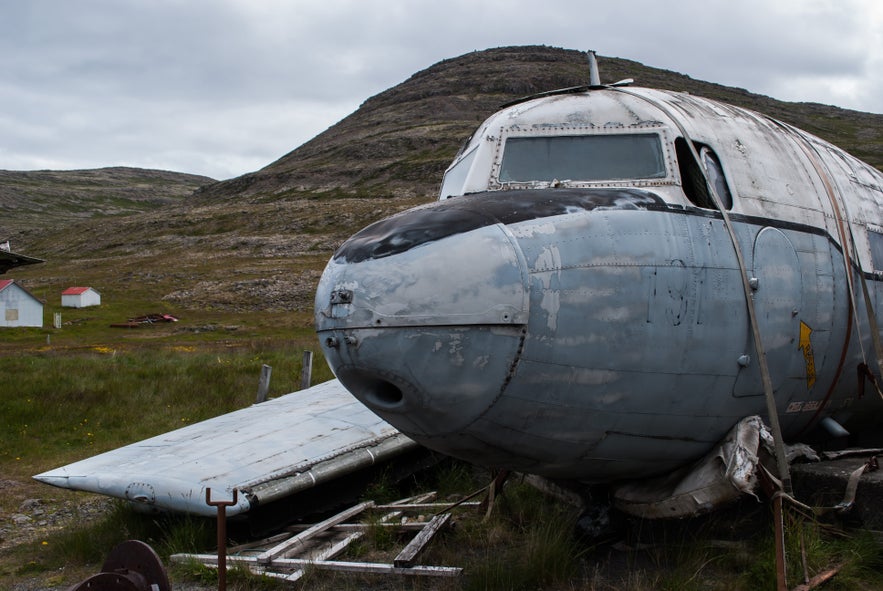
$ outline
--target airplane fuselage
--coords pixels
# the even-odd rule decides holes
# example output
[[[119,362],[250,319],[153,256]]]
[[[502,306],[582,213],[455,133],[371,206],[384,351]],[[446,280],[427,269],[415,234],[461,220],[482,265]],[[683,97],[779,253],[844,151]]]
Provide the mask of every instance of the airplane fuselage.
[[[489,118],[475,133],[446,174],[439,200],[372,224],[343,244],[328,264],[316,294],[316,323],[323,350],[336,376],[364,404],[408,436],[433,449],[481,464],[588,482],[662,474],[704,454],[743,416],[767,415],[758,357],[764,353],[783,434],[793,440],[830,415],[847,427],[878,416],[883,405],[874,393],[858,398],[858,365],[875,366],[869,319],[883,298],[883,174],[817,138],[753,112],[684,94],[636,88],[606,88],[534,99],[506,108]],[[755,344],[743,284],[747,275],[762,343]],[[870,307],[862,299],[862,283],[869,292]]]

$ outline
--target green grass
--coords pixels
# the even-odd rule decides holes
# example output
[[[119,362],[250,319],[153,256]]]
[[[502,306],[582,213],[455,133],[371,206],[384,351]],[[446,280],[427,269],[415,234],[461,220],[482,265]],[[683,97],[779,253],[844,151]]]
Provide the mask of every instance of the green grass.
[[[883,588],[883,545],[867,531],[843,531],[807,518],[797,512],[785,510],[785,550],[787,561],[786,571],[789,589],[804,583],[804,576],[810,578],[833,567],[842,567],[838,574],[823,588],[836,591]],[[746,562],[741,581],[744,589],[775,589],[775,548],[771,522],[768,530],[759,532],[754,541],[754,560]]]
[[[313,570],[294,588],[315,590],[362,589],[402,590],[407,589],[509,591],[533,589],[582,589],[603,591],[754,591],[775,588],[774,557],[769,513],[763,510],[709,516],[695,521],[649,523],[645,532],[639,523],[632,522],[626,548],[593,545],[580,539],[575,531],[576,509],[552,500],[514,478],[506,485],[488,519],[482,509],[462,507],[454,511],[453,526],[439,533],[421,559],[421,563],[464,567],[464,575],[458,579],[417,579],[335,573]],[[212,585],[217,573],[194,563],[170,564],[168,557],[174,553],[211,551],[215,544],[214,520],[182,516],[152,516],[135,512],[122,502],[116,504],[101,519],[77,525],[16,548],[0,562],[0,582],[30,578],[69,584],[71,579],[58,579],[57,572],[95,573],[109,550],[124,539],[140,539],[151,545],[169,567],[174,582],[192,581]],[[872,590],[883,586],[883,548],[867,532],[832,536],[829,529],[790,513],[786,522],[789,564],[789,589],[802,582],[801,545],[805,553],[810,577],[837,563],[845,567],[825,588],[836,590]],[[399,497],[422,491],[424,486],[454,479],[462,491],[478,490],[491,476],[460,462],[446,462],[439,470],[393,486],[385,476],[371,489]],[[368,534],[339,559],[388,563],[410,538],[378,525],[377,512],[367,517]],[[241,567],[228,573],[228,588],[243,591],[276,591],[280,582],[249,574]]]
[[[262,365],[273,367],[270,396],[277,396],[299,389],[303,348],[284,345],[265,347],[259,345],[205,351],[190,345],[175,345],[168,348],[115,349],[105,345],[96,345],[71,352],[59,353],[51,350],[29,354],[0,357],[0,375],[7,376],[12,384],[0,399],[0,428],[5,435],[0,441],[0,469],[5,474],[23,477],[65,462],[91,455],[247,406],[254,402]],[[330,373],[320,358],[314,363],[313,384],[330,379]]]
[[[226,269],[223,258],[207,270],[202,263],[176,259],[174,267],[164,268],[162,255],[107,266],[85,261],[28,269],[35,294],[46,299],[47,325],[56,311],[62,312],[63,328],[0,330],[0,372],[8,386],[0,394],[0,477],[22,484],[0,498],[0,512],[14,514],[25,498],[43,498],[49,511],[57,504],[76,502],[76,494],[31,482],[31,475],[253,403],[262,364],[273,366],[271,397],[298,389],[303,350],[318,350],[310,305],[301,310],[235,312],[216,306],[175,307],[162,297],[183,285],[224,276],[236,281],[320,268],[328,253],[316,253],[289,260],[240,258],[236,270]],[[732,514],[691,523],[689,527],[669,524],[640,539],[651,547],[619,551],[584,544],[574,533],[575,510],[551,501],[517,481],[510,483],[489,520],[480,512],[465,512],[430,547],[425,562],[465,567],[466,575],[459,581],[402,581],[310,572],[301,588],[467,589],[734,590],[773,589],[774,581],[771,519],[763,510],[735,519],[750,522],[737,536],[725,536],[737,546],[718,545],[724,528],[733,528]],[[86,526],[79,523],[0,555],[0,589],[22,580],[40,580],[47,586],[67,586],[97,571],[105,555],[118,542],[131,537],[148,541],[164,558],[172,553],[210,550],[214,544],[214,524],[199,520],[156,519],[115,506],[106,517]],[[792,518],[788,525],[790,585],[802,582],[801,535],[811,576],[838,562],[846,565],[826,589],[883,589],[883,552],[871,536],[831,537],[824,529]],[[491,480],[465,464],[451,462],[435,473],[416,475],[401,485],[381,477],[363,497],[389,501],[425,490],[438,490],[440,499],[450,500],[479,489]],[[377,525],[355,549],[353,557],[367,559],[396,550],[404,539]],[[60,309],[60,289],[74,284],[95,285],[104,298],[101,308]],[[115,329],[108,325],[151,311],[178,315],[180,322],[139,329]],[[233,571],[230,588],[248,590],[277,589],[279,583]],[[175,577],[213,581],[214,572],[192,566],[174,566]],[[333,377],[318,353],[313,373],[313,384]]]
[[[4,478],[29,483],[31,475],[253,403],[262,364],[273,366],[271,397],[298,389],[303,349],[316,349],[309,315],[254,314],[247,318],[204,312],[193,322],[222,325],[242,322],[268,337],[245,337],[246,330],[218,334],[178,333],[173,325],[118,334],[102,325],[117,311],[83,309],[66,315],[76,321],[64,328],[17,331],[17,343],[0,351],[0,372],[12,385],[0,397],[0,471]],[[465,567],[466,575],[458,581],[404,582],[311,572],[301,588],[354,589],[377,584],[386,589],[502,589],[735,590],[773,589],[775,577],[771,519],[763,504],[686,523],[662,524],[631,523],[634,548],[623,552],[587,545],[574,534],[575,510],[549,500],[517,480],[509,483],[490,519],[475,511],[458,515],[455,527],[432,542],[424,563]],[[214,523],[198,519],[158,519],[115,506],[105,517],[84,527],[81,523],[11,550],[0,558],[0,587],[25,579],[42,581],[48,586],[68,585],[96,571],[111,548],[126,538],[148,541],[164,558],[173,553],[210,550],[214,544]],[[827,530],[790,514],[787,526],[790,586],[803,582],[801,553],[805,551],[810,576],[842,562],[844,569],[825,587],[833,590],[883,588],[883,550],[870,535],[831,536]],[[439,490],[439,499],[452,500],[482,488],[491,475],[454,461],[433,472],[417,474],[399,484],[382,475],[363,496],[384,502],[426,490]],[[407,540],[376,524],[350,557],[369,561],[400,548]],[[0,511],[15,513],[24,498],[45,498],[47,510],[76,494],[34,483],[0,498]],[[271,590],[279,583],[239,572],[232,575],[230,589]],[[200,567],[174,566],[178,579],[210,578],[215,574]],[[332,378],[319,355],[313,374],[313,384]]]
[[[499,590],[540,589],[562,584],[574,578],[579,572],[581,554],[585,551],[577,542],[574,529],[577,513],[571,508],[551,501],[527,485],[514,484],[506,488],[490,520],[474,522],[455,531],[452,551],[467,544],[471,546],[471,557],[467,567],[468,573],[464,588],[471,590]]]
[[[252,404],[257,392],[261,368],[265,363],[273,368],[270,393],[271,398],[299,389],[303,349],[314,349],[315,335],[305,329],[306,337],[227,340],[197,339],[189,341],[173,333],[153,335],[151,339],[120,339],[108,346],[100,327],[87,336],[81,324],[73,326],[68,343],[44,345],[43,329],[34,329],[0,356],[0,373],[9,385],[0,396],[0,473],[4,481],[17,483],[0,498],[0,517],[16,514],[25,498],[42,498],[47,513],[62,505],[79,504],[83,494],[49,487],[30,480],[34,474]],[[214,522],[197,519],[160,519],[135,513],[120,505],[103,518],[85,526],[78,518],[61,531],[44,534],[41,539],[0,552],[0,589],[22,580],[41,580],[47,586],[68,585],[100,570],[100,564],[113,546],[129,537],[149,542],[161,555],[210,548],[214,542]],[[332,378],[331,374],[320,354],[314,357],[313,385]],[[273,589],[264,583],[248,580],[230,589]],[[66,573],[62,580],[55,581],[58,571]]]

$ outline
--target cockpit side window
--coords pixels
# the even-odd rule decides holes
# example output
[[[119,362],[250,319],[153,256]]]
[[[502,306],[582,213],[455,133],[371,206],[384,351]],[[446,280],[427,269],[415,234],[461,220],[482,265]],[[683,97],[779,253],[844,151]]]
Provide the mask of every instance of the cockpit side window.
[[[732,208],[733,203],[732,196],[725,178],[721,164],[716,154],[707,146],[703,146],[700,151],[700,155],[707,175],[717,194],[721,201],[722,206],[728,210]]]
[[[879,274],[883,274],[883,229],[877,229],[869,226],[868,229],[868,239],[870,248],[873,267],[875,272]]]
[[[706,182],[706,176],[720,199],[723,207],[728,210],[732,208],[733,200],[720,161],[714,151],[708,146],[696,143],[694,145],[700,157],[702,169],[700,169],[684,138],[678,137],[675,142],[675,146],[684,193],[691,202],[699,207],[709,209],[717,209]]]
[[[447,199],[448,197],[462,195],[464,190],[466,180],[478,149],[473,149],[468,155],[464,157],[447,171],[444,176],[439,197],[441,199]]]

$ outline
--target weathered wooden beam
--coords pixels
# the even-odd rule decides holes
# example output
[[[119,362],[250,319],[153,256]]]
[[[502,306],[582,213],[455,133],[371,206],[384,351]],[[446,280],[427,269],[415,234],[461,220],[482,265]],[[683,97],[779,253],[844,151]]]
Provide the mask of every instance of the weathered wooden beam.
[[[344,572],[391,574],[418,576],[439,576],[454,577],[462,574],[462,567],[452,567],[417,565],[409,568],[398,568],[393,564],[359,562],[325,561],[313,562],[295,559],[278,559],[273,565],[284,566],[308,565],[314,568]]]
[[[344,538],[329,546],[316,555],[311,558],[317,562],[325,561],[336,556],[345,550],[351,543],[364,535],[364,532],[356,532],[346,535]],[[305,573],[305,568],[300,568],[285,576],[285,579],[289,581],[295,581],[301,578]]]
[[[258,563],[267,564],[300,546],[309,538],[314,535],[330,528],[369,508],[374,506],[374,501],[366,501],[348,509],[322,522],[317,524],[305,531],[267,550],[256,557]]]
[[[301,527],[288,528],[290,533],[266,538],[260,542],[238,546],[236,550],[247,551],[254,548],[256,544],[275,544],[271,548],[255,555],[232,555],[227,557],[228,563],[244,565],[253,572],[291,581],[296,581],[304,575],[306,567],[334,571],[419,576],[459,576],[463,568],[419,565],[414,564],[417,556],[451,517],[450,512],[435,516],[430,521],[421,523],[397,524],[390,522],[403,514],[402,507],[411,503],[423,508],[449,507],[448,504],[425,504],[434,497],[435,493],[427,493],[384,506],[393,510],[380,517],[378,525],[406,529],[421,529],[417,535],[396,558],[393,564],[337,561],[327,560],[341,553],[355,540],[363,536],[371,524],[347,524],[342,522],[375,505],[372,501],[364,502],[338,514],[295,535],[289,535]],[[286,557],[298,552],[304,552],[318,534],[335,530],[345,535],[309,557],[295,558]],[[178,554],[171,557],[172,561],[181,562],[194,560],[212,568],[218,568],[218,556],[210,554]]]
[[[371,527],[393,528],[405,531],[415,531],[423,529],[430,521],[414,521],[403,523],[381,521],[377,523],[347,523],[339,524],[329,528],[329,531],[343,532],[348,531],[359,531],[366,530]],[[287,531],[294,533],[304,531],[312,526],[307,524],[295,525],[287,527]],[[400,515],[393,515],[394,518]]]
[[[400,568],[411,568],[416,561],[416,557],[425,547],[437,532],[447,523],[451,516],[449,512],[432,518],[425,528],[405,547],[393,561],[394,566]]]
[[[258,391],[256,397],[256,404],[258,404],[266,401],[269,390],[272,370],[271,366],[264,364],[262,366],[259,383]]]
[[[413,511],[428,510],[426,511],[444,509],[452,506],[454,503],[404,503],[402,504],[398,504],[376,505],[375,508],[380,509],[399,509]],[[481,505],[481,502],[477,501],[471,501],[458,504],[457,507],[476,507]]]
[[[308,566],[312,568],[344,572],[387,574],[396,574],[416,576],[440,576],[453,577],[461,575],[463,569],[459,567],[452,567],[417,565],[409,568],[397,568],[394,564],[338,561],[315,561],[303,559],[280,558],[273,561],[273,568],[277,570],[298,569]],[[212,554],[176,554],[171,557],[171,561],[180,562],[195,560],[207,566],[217,566],[217,556]],[[228,557],[228,562],[266,569],[265,565],[258,564],[255,557]]]
[[[310,387],[311,381],[313,352],[306,349],[303,353],[302,364],[300,388],[304,390]]]

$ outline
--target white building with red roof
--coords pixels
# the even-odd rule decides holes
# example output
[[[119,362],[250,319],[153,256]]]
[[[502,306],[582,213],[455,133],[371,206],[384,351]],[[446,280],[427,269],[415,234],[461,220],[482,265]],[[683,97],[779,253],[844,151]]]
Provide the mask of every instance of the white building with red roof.
[[[62,292],[62,306],[67,307],[80,308],[92,306],[96,306],[101,304],[101,298],[100,293],[90,287],[70,287]]]
[[[9,279],[0,280],[0,327],[43,327],[43,303],[22,286]]]

